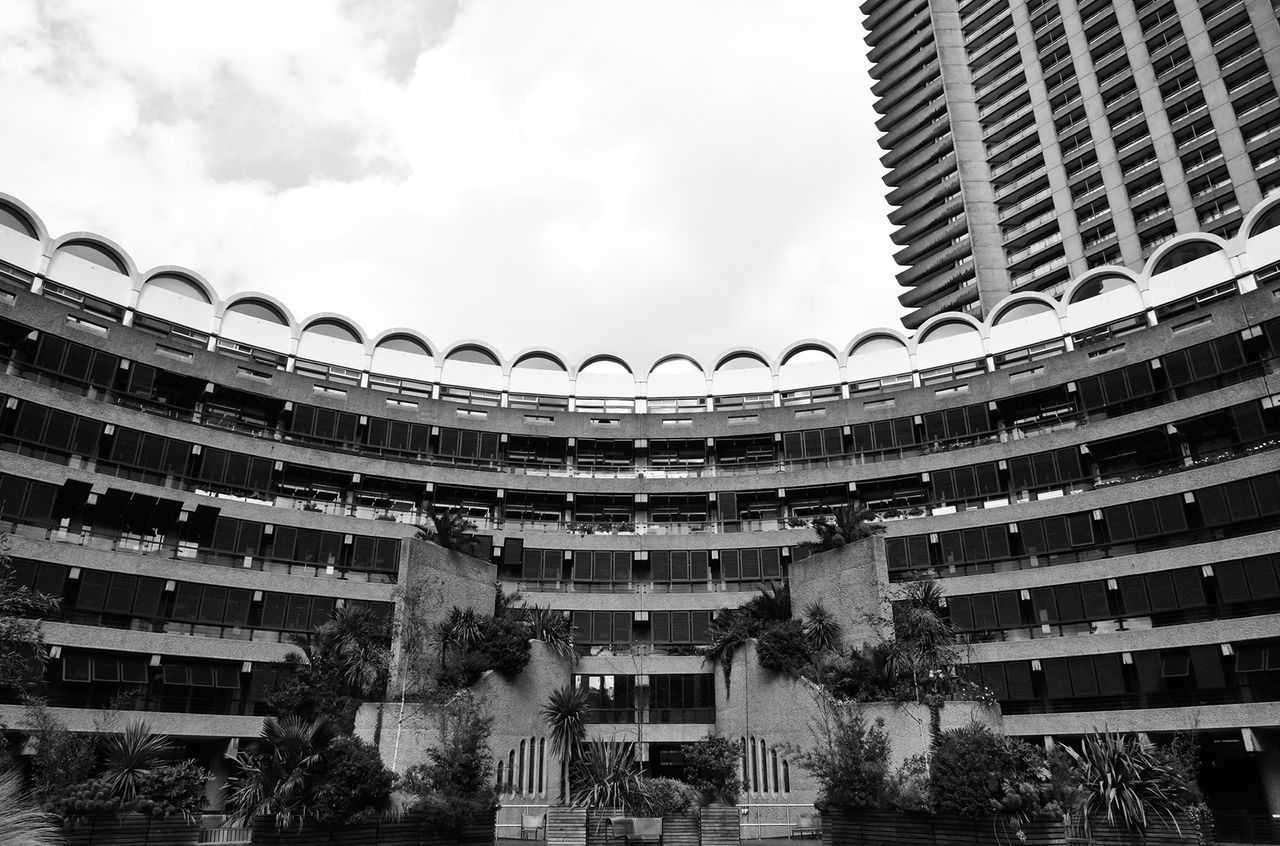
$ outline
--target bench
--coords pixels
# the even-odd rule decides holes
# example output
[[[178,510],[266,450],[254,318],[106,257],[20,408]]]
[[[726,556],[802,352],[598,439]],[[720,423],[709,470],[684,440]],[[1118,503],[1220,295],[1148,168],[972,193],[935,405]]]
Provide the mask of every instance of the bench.
[[[817,815],[811,814],[801,814],[798,818],[797,822],[793,824],[789,836],[790,839],[810,837],[815,838],[821,837],[821,820]]]
[[[649,843],[661,845],[663,841],[663,821],[661,817],[608,817],[606,821],[606,845],[620,839],[627,846],[634,844]]]

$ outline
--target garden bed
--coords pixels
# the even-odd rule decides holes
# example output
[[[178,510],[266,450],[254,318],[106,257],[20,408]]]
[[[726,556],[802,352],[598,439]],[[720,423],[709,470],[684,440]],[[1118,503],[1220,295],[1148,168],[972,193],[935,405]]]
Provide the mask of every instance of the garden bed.
[[[492,811],[482,818],[474,820],[456,834],[438,832],[429,827],[422,813],[412,813],[393,821],[376,821],[356,826],[306,826],[299,830],[277,831],[271,818],[260,818],[254,821],[252,832],[252,843],[256,846],[492,846],[496,836],[496,814]]]
[[[880,846],[1004,846],[1015,843],[1025,846],[1178,846],[1213,843],[1211,834],[1200,835],[1198,826],[1183,814],[1177,817],[1177,829],[1165,821],[1153,823],[1146,833],[1133,832],[1098,819],[1091,821],[1089,838],[1074,832],[1070,837],[1063,823],[1056,821],[1037,821],[1024,827],[1025,839],[1020,839],[1011,826],[997,818],[978,819],[913,812],[870,809],[830,808],[823,812],[823,841],[834,846],[861,846],[868,843]]]
[[[142,814],[129,814],[118,818],[114,816],[93,817],[67,824],[62,830],[63,841],[68,846],[195,846],[198,841],[200,829],[198,821],[189,823],[181,817],[158,819]]]

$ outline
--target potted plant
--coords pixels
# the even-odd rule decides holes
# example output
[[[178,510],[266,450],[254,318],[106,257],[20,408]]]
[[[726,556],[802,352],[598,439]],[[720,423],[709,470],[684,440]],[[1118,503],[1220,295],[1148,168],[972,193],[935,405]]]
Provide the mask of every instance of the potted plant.
[[[683,745],[681,750],[685,760],[684,779],[699,795],[701,803],[699,838],[702,846],[724,846],[739,842],[741,827],[737,805],[740,789],[739,767],[741,754],[736,744],[724,737],[709,735],[703,741]]]

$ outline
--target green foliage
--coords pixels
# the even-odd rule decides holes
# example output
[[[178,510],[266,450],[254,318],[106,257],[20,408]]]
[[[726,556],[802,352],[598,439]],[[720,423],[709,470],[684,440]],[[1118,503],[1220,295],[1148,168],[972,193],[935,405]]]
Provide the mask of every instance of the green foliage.
[[[1135,736],[1112,732],[1095,733],[1084,736],[1079,753],[1068,746],[1066,750],[1075,763],[1080,786],[1075,809],[1088,825],[1091,818],[1098,817],[1131,830],[1146,830],[1156,818],[1165,817],[1176,826],[1173,815],[1181,806],[1188,789],[1178,768],[1161,749],[1143,747]]]
[[[87,781],[97,773],[97,752],[91,735],[72,733],[57,720],[43,703],[37,700],[28,705],[25,716],[30,740],[34,742],[35,752],[28,765],[34,799],[42,803],[66,793],[71,786]]]
[[[126,801],[138,797],[140,784],[170,756],[172,749],[166,738],[150,734],[146,723],[139,719],[127,725],[123,731],[111,735],[102,743],[102,778],[108,782],[112,795]]]
[[[801,757],[802,764],[814,774],[821,786],[821,802],[858,808],[882,807],[889,779],[889,742],[882,718],[869,725],[860,710],[842,703],[828,702],[824,705],[821,721],[814,726],[815,746]]]
[[[906,759],[900,767],[892,772],[886,781],[882,798],[884,807],[905,811],[927,812],[932,810],[930,791],[930,773],[927,759],[920,754]]]
[[[573,804],[578,807],[629,809],[638,797],[643,776],[634,743],[627,741],[607,741],[597,738],[589,741],[571,766],[571,775]]]
[[[460,509],[455,508],[445,512],[438,512],[431,515],[431,524],[419,531],[417,537],[435,544],[447,550],[452,550],[474,556],[480,552],[478,539],[471,533],[477,529],[476,524],[467,518]]]
[[[345,736],[336,739],[329,746],[312,776],[314,785],[313,800],[317,817],[322,823],[349,825],[369,822],[389,809],[395,775],[384,766],[377,750],[357,737]]]
[[[766,669],[777,672],[801,673],[811,665],[814,657],[808,640],[805,636],[803,625],[799,620],[789,620],[766,627],[759,635],[757,642],[757,657],[760,665]]]
[[[568,774],[574,754],[585,735],[585,717],[589,707],[589,696],[586,690],[572,685],[565,685],[552,691],[540,713],[551,734],[553,751],[561,761],[561,800],[568,802]]]
[[[115,792],[119,781],[110,775],[105,774],[69,787],[59,795],[46,800],[41,809],[67,821],[129,813],[138,813],[160,819],[179,814],[189,821],[199,815],[203,804],[208,772],[192,761],[155,767],[137,776],[133,783],[134,794],[127,797]]]
[[[38,593],[17,584],[11,569],[8,556],[9,534],[0,534],[0,690],[14,690],[24,697],[31,695],[43,676],[47,653],[41,631],[41,617],[57,607],[59,603],[52,597]]]
[[[1028,821],[1062,815],[1063,809],[1064,789],[1043,749],[997,734],[977,723],[941,733],[936,739],[931,774],[931,792],[933,805],[937,812],[972,817],[1000,816],[1019,829]]]
[[[456,606],[434,627],[433,636],[441,665],[427,686],[446,696],[475,684],[486,671],[493,670],[507,677],[517,676],[528,663],[530,654],[530,626],[524,621],[508,615],[493,617],[476,614],[473,609],[461,609]]]
[[[0,842],[9,846],[53,846],[61,841],[55,825],[45,813],[41,812],[30,798],[21,791],[21,776],[18,770],[0,770]]]
[[[759,636],[774,625],[790,620],[791,606],[789,588],[771,581],[752,599],[740,607],[731,609],[721,609],[712,623],[710,631],[710,642],[703,652],[704,660],[710,663],[720,663],[727,687],[730,682],[732,661],[737,651],[748,641]]]
[[[699,802],[699,792],[689,785],[679,780],[667,778],[641,779],[631,803],[631,810],[639,816],[652,817],[678,816],[687,814],[697,809]]]
[[[487,667],[509,678],[518,675],[528,663],[530,654],[529,631],[523,624],[515,620],[503,617],[486,619],[482,622],[479,642],[474,645],[473,650],[485,659]]]
[[[839,653],[843,645],[843,628],[839,621],[820,602],[812,602],[805,608],[803,618],[803,633],[812,653],[818,656]]]
[[[440,745],[428,751],[428,763],[412,766],[402,777],[400,788],[416,796],[416,805],[425,812],[430,825],[438,831],[457,832],[478,814],[493,806],[495,800],[491,776],[493,764],[489,743],[493,720],[469,694],[460,693],[440,709]]]
[[[740,751],[738,745],[725,737],[708,735],[703,741],[681,745],[681,749],[684,759],[684,781],[698,791],[704,804],[719,802],[736,806],[740,789],[739,769],[740,761]]]
[[[836,507],[831,516],[820,516],[813,521],[813,528],[818,541],[804,543],[800,547],[811,552],[820,552],[838,548],[864,539],[885,531],[885,526],[877,521],[877,516],[873,511],[866,509],[860,501],[856,500],[850,504]]]
[[[529,639],[542,641],[556,654],[563,658],[576,659],[570,618],[562,611],[535,605],[524,605],[516,612],[518,617],[527,627]]]
[[[321,769],[325,754],[337,735],[332,723],[325,719],[307,721],[297,717],[279,719],[267,717],[259,736],[234,758],[239,773],[231,779],[231,793],[227,801],[237,821],[246,822],[257,816],[273,816],[278,829],[299,828],[309,819],[317,818],[320,811],[314,801],[315,774]]]

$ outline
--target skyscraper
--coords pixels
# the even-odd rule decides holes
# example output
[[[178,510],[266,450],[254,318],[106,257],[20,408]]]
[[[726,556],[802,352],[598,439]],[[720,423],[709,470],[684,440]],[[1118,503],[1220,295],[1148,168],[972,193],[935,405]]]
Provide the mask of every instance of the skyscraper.
[[[1280,23],[1270,0],[868,0],[864,5],[883,147],[899,263],[905,268],[898,276],[910,329],[943,311],[966,310],[981,316],[1010,291],[1060,292],[1069,280],[1100,264],[1140,268],[1158,245],[1178,234],[1200,231],[1233,236],[1247,211],[1280,186],[1280,109],[1275,82],[1280,76]]]

